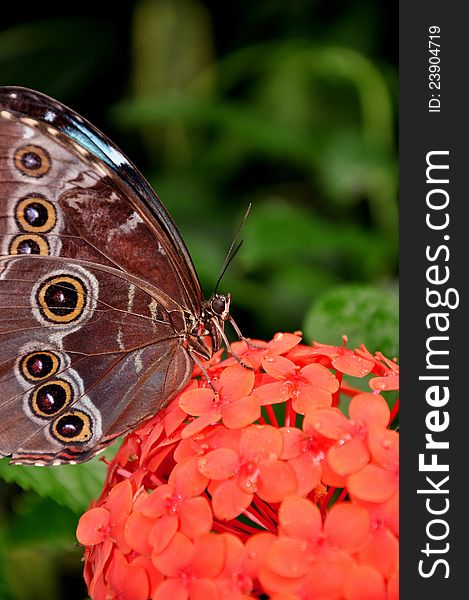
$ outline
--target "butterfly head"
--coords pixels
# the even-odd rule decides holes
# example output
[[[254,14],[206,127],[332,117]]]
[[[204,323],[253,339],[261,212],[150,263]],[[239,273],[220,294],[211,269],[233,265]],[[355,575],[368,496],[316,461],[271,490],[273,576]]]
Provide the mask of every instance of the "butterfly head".
[[[220,321],[225,321],[229,319],[230,313],[231,294],[224,295],[216,293],[208,300],[204,304],[203,308],[203,312],[206,318],[214,318]]]
[[[231,294],[224,295],[216,293],[212,295],[209,299],[203,302],[200,318],[200,323],[203,330],[202,336],[210,344],[211,348],[210,355],[221,347],[225,343],[226,338],[224,334],[224,322],[230,319],[230,308]],[[206,337],[208,335],[208,341]]]

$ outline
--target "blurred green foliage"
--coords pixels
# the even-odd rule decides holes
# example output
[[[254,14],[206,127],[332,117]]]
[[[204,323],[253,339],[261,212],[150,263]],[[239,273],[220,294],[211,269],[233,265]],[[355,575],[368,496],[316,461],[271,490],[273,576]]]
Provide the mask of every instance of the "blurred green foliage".
[[[36,88],[71,105],[116,141],[146,175],[170,211],[189,247],[206,293],[211,292],[233,236],[248,204],[254,204],[242,235],[244,244],[225,276],[220,288],[233,294],[233,315],[247,336],[269,338],[278,330],[303,330],[306,340],[340,344],[345,333],[352,347],[364,342],[370,351],[381,350],[390,357],[398,355],[397,255],[396,62],[395,14],[391,5],[364,0],[331,4],[323,0],[220,3],[195,0],[134,0],[121,5],[85,2],[48,15],[41,4],[32,6],[27,20],[20,14],[6,22],[0,34],[0,82]],[[0,600],[73,600],[87,597],[81,578],[80,549],[75,546],[74,531],[78,515],[99,492],[105,469],[98,460],[83,466],[48,469],[10,467],[2,460],[0,495]]]

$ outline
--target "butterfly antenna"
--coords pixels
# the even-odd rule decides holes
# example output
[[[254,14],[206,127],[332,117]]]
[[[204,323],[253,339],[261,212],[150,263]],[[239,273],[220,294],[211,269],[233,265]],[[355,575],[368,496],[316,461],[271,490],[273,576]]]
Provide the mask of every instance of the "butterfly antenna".
[[[242,245],[244,240],[241,240],[237,243],[240,234],[244,226],[251,209],[252,204],[250,203],[247,208],[241,221],[239,225],[236,233],[227,254],[221,269],[215,286],[214,292],[216,295],[221,280],[225,273],[229,265],[240,249]]]

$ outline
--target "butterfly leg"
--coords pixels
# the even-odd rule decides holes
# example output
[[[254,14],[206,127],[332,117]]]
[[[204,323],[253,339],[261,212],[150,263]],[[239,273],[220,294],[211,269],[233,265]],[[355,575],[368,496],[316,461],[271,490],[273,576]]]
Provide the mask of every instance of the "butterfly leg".
[[[209,374],[207,370],[204,366],[195,352],[193,352],[189,347],[188,351],[191,357],[195,364],[199,367],[203,374],[206,380],[212,389],[216,396],[217,394],[218,396],[218,391],[217,391]]]
[[[236,333],[237,334],[239,339],[243,341],[249,346],[255,349],[266,349],[266,346],[262,346],[255,344],[243,335],[239,327],[230,314],[229,319],[229,320]]]
[[[213,322],[222,339],[228,353],[243,367],[252,370],[254,369],[251,366],[243,362],[240,356],[233,350],[229,341],[223,329],[220,325],[217,319],[212,319],[212,323]],[[241,334],[240,336],[239,328],[236,326],[235,330],[237,334],[239,334],[240,338],[247,342],[247,341]],[[231,323],[231,316],[230,321]]]

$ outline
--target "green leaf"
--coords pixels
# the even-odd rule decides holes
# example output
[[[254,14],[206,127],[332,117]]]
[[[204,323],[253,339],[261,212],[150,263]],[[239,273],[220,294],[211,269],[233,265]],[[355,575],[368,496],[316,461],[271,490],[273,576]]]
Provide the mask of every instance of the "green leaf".
[[[6,524],[6,519],[2,517],[0,524],[0,598],[3,600],[13,600],[14,598],[10,584],[10,576],[11,574],[8,568],[8,559],[10,551],[6,538],[5,526]]]
[[[371,353],[378,351],[391,358],[398,355],[398,299],[396,290],[385,291],[368,286],[350,285],[332,289],[317,299],[307,315],[304,326],[305,337],[309,341],[341,345],[342,341],[341,336],[346,334],[348,338],[347,346],[354,349],[363,343]]]
[[[59,504],[66,506],[76,513],[80,513],[86,510],[92,498],[96,498],[99,494],[105,478],[106,466],[98,456],[88,462],[78,465],[66,465],[51,467],[21,466],[7,464],[10,459],[6,458],[0,461],[0,475],[6,482],[13,482],[26,490],[33,490],[42,497],[50,498]]]
[[[61,506],[49,498],[42,498],[33,492],[24,492],[15,499],[9,533],[9,542],[12,547],[31,547],[36,545],[45,546],[51,549],[63,551],[73,549],[76,539],[75,535],[78,519],[77,514],[65,506]]]

